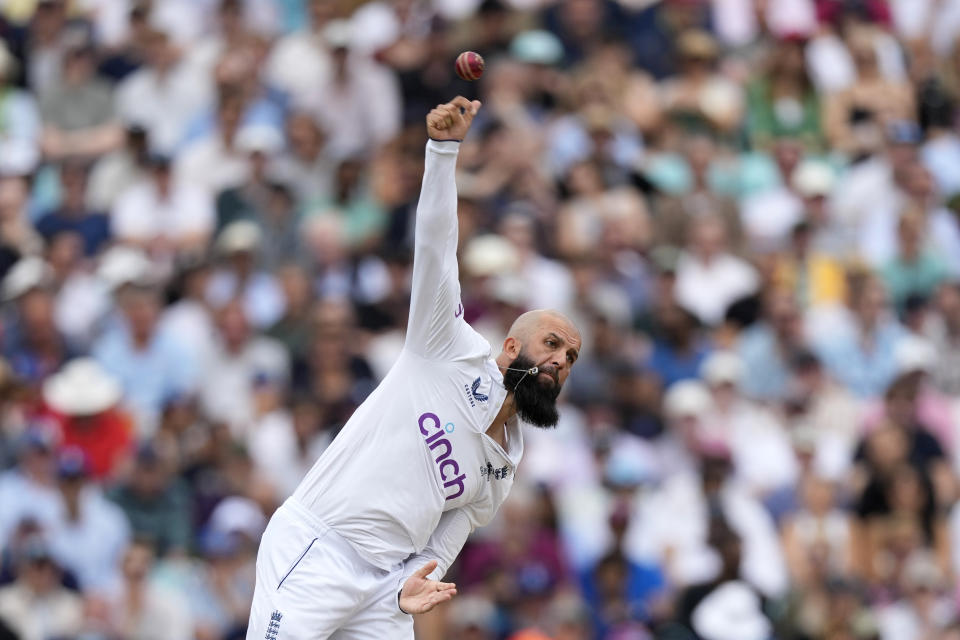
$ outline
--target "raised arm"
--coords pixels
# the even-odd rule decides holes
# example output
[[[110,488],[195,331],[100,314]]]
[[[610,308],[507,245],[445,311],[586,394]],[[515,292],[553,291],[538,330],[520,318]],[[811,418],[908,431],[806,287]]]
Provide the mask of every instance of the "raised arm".
[[[443,358],[450,355],[463,324],[456,253],[458,231],[455,171],[460,142],[465,136],[480,106],[480,102],[458,97],[451,102],[433,109],[427,117],[428,142],[426,147],[425,170],[416,217],[413,276],[410,310],[405,347],[427,358]]]

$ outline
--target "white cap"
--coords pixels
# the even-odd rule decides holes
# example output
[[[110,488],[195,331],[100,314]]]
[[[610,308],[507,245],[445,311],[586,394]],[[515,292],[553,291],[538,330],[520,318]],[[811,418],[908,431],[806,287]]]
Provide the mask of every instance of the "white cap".
[[[234,496],[222,500],[214,510],[210,518],[210,525],[212,529],[224,534],[229,534],[239,532],[244,534],[252,540],[258,540],[265,529],[267,521],[262,511],[253,500],[238,496]]]
[[[122,388],[119,382],[113,377],[93,358],[79,358],[66,363],[59,372],[49,377],[43,385],[43,397],[47,404],[60,413],[73,416],[86,416],[98,414],[116,405],[122,397]]]
[[[899,373],[922,372],[929,372],[937,362],[937,351],[932,342],[914,335],[908,335],[897,342],[894,351],[894,359]]]
[[[833,190],[836,180],[835,173],[829,165],[821,161],[811,160],[806,160],[795,169],[791,177],[791,182],[794,189],[804,197],[809,198],[820,196],[828,196]]]
[[[40,288],[50,285],[53,280],[53,270],[42,258],[35,256],[28,256],[15,263],[3,280],[2,287],[2,293],[4,301],[10,301],[15,299],[35,288]]]
[[[744,365],[740,356],[731,351],[721,350],[714,352],[705,359],[700,368],[700,375],[708,385],[717,385],[727,383],[735,385],[739,385],[744,372]]]
[[[744,582],[737,580],[723,583],[707,595],[692,611],[692,625],[695,632],[706,640],[765,640],[770,637],[772,630],[769,620],[764,616],[759,596]]]
[[[237,133],[236,146],[238,150],[247,153],[259,152],[268,155],[272,155],[282,150],[284,142],[281,134],[275,127],[264,125],[249,125],[244,127]]]
[[[350,47],[353,35],[353,28],[351,22],[345,19],[336,19],[330,21],[323,30],[323,38],[325,43],[332,49]]]
[[[693,417],[699,417],[705,414],[711,409],[713,402],[708,389],[702,382],[694,380],[684,380],[675,383],[668,388],[664,397],[664,412],[670,418]]]
[[[241,220],[230,223],[222,230],[216,242],[217,249],[224,254],[230,254],[238,252],[253,252],[259,247],[262,237],[262,232],[256,223],[245,220]]]
[[[98,277],[106,283],[111,292],[126,284],[153,284],[156,279],[154,275],[153,264],[149,257],[142,250],[127,246],[119,245],[111,248],[102,254],[96,273]]]
[[[468,243],[464,252],[464,263],[468,272],[475,276],[490,276],[503,274],[515,271],[518,267],[519,259],[514,245],[501,236],[494,234],[486,234],[474,238]]]

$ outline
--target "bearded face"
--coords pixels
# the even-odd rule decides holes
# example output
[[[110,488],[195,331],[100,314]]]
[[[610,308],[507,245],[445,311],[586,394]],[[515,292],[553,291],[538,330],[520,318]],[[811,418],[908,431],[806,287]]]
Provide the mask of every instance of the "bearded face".
[[[515,405],[520,419],[536,427],[546,428],[555,427],[559,419],[557,399],[561,389],[557,373],[554,368],[540,365],[537,375],[529,375],[526,370],[538,365],[522,350],[510,364],[504,375],[504,387],[514,392]]]

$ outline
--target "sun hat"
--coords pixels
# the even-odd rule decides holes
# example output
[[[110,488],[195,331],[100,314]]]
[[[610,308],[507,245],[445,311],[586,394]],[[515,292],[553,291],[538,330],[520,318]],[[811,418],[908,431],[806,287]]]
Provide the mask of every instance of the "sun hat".
[[[122,397],[123,393],[120,383],[95,360],[91,358],[79,358],[66,363],[59,372],[49,377],[43,386],[43,398],[53,409],[63,414],[73,416],[89,416],[99,414],[116,405]]]

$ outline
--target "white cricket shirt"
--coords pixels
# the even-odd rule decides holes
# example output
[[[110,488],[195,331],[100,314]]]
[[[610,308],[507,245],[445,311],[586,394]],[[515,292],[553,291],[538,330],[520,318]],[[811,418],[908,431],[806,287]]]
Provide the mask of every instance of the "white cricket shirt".
[[[507,451],[485,433],[505,400],[506,392],[489,343],[464,321],[458,277],[455,169],[459,143],[429,141],[426,148],[426,166],[417,214],[410,314],[404,348],[390,372],[354,414],[298,486],[293,497],[354,546],[360,556],[386,571],[408,560],[404,573],[411,574],[430,559],[439,560],[433,578],[442,577],[474,527],[488,524],[509,491],[524,448],[518,419],[507,422]]]

